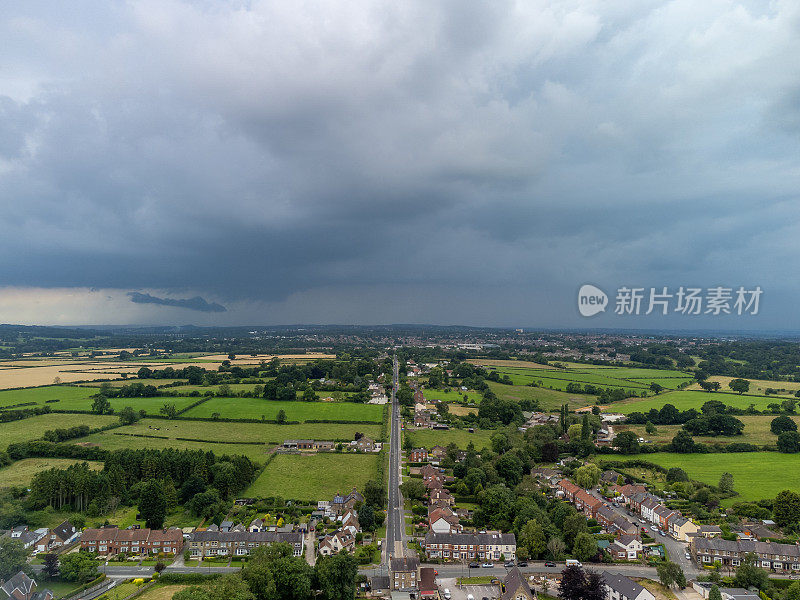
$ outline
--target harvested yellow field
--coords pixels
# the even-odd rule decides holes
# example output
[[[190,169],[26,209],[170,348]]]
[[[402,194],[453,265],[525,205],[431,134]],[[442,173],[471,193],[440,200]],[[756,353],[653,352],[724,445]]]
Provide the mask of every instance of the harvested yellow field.
[[[800,390],[800,382],[777,381],[750,379],[745,379],[750,382],[749,394],[765,395],[766,389],[771,388],[777,390],[783,390],[776,395],[783,396],[794,396],[795,392]],[[725,391],[729,391],[728,383],[735,378],[726,376],[710,376],[707,381],[718,382]],[[699,384],[694,383],[685,389],[691,390],[701,390]]]

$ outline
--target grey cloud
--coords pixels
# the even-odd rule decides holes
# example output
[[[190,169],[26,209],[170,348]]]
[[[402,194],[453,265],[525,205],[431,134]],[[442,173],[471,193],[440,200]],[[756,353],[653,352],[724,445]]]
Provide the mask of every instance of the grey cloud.
[[[139,304],[153,304],[180,308],[202,312],[225,312],[227,308],[217,303],[209,303],[203,297],[198,296],[187,299],[180,299],[162,298],[151,295],[147,293],[133,292],[129,292],[130,301]]]
[[[678,286],[687,278],[743,280],[757,273],[766,285],[785,286],[785,277],[776,266],[798,249],[796,100],[797,8],[793,3],[692,6],[679,2],[649,2],[630,7],[576,1],[556,4],[387,2],[320,4],[312,15],[289,4],[159,1],[112,3],[83,19],[54,13],[44,4],[14,2],[0,19],[0,35],[11,44],[0,60],[0,73],[18,73],[14,86],[0,80],[0,252],[16,260],[0,261],[0,285],[199,291],[232,306],[255,301],[277,304],[302,295],[306,318],[317,301],[320,314],[382,317],[388,323],[420,289],[437,286],[430,303],[452,296],[451,314],[485,324],[500,297],[531,297],[508,308],[524,323],[527,311],[559,319],[550,299],[568,296],[587,277],[605,284],[639,281]],[[464,300],[465,288],[481,298]],[[417,303],[412,316],[426,320]],[[378,309],[364,304],[381,297]]]

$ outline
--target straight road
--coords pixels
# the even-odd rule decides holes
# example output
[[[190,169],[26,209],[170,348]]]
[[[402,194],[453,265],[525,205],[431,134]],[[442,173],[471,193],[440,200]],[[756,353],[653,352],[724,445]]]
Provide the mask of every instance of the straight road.
[[[393,382],[391,396],[392,407],[391,411],[388,489],[387,526],[387,536],[384,555],[385,561],[388,565],[390,558],[402,558],[405,553],[405,525],[403,499],[399,488],[401,475],[401,444],[400,415],[397,394],[399,378],[399,362],[395,356],[393,362]]]

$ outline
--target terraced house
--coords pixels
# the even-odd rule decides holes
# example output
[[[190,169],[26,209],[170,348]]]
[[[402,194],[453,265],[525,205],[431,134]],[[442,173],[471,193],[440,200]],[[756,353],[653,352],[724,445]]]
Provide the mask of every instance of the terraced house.
[[[757,565],[763,568],[778,571],[800,571],[800,546],[793,544],[786,544],[746,540],[732,541],[719,538],[708,538],[697,537],[691,544],[699,564],[710,565],[718,560],[723,566],[738,567],[751,553],[757,557]]]
[[[429,530],[424,539],[424,549],[427,558],[440,558],[446,560],[485,560],[489,561],[510,560],[516,560],[516,539],[513,533],[492,532],[488,533],[437,533]]]
[[[137,555],[177,554],[182,550],[184,540],[181,529],[173,528],[160,530],[140,529],[120,529],[113,527],[108,527],[97,529],[86,529],[81,537],[81,549],[101,555],[112,556],[120,554]]]
[[[293,549],[293,556],[303,556],[303,533],[296,532],[260,531],[256,532],[244,531],[197,531],[190,534],[187,542],[191,557],[196,558],[211,556],[246,556],[260,546],[268,546],[275,543],[288,543]]]

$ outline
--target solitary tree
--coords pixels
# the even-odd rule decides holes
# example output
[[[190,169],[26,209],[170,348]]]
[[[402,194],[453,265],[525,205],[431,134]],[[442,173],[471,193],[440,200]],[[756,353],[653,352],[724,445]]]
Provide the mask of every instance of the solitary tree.
[[[744,379],[738,378],[731,380],[728,385],[730,389],[741,394],[745,393],[749,390],[750,382]]]
[[[284,409],[280,409],[277,414],[276,418],[276,422],[279,424],[283,424],[287,422],[287,417],[286,413]]]
[[[111,413],[111,405],[109,401],[106,397],[101,395],[97,395],[94,399],[92,405],[92,412],[102,415],[102,414]]]
[[[734,491],[734,479],[732,474],[728,472],[724,472],[721,476],[718,486],[719,490],[723,492],[729,493]]]

